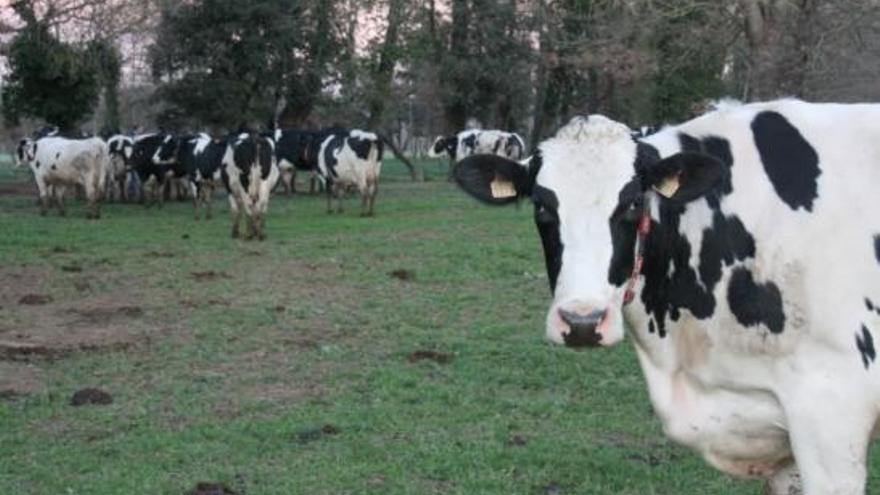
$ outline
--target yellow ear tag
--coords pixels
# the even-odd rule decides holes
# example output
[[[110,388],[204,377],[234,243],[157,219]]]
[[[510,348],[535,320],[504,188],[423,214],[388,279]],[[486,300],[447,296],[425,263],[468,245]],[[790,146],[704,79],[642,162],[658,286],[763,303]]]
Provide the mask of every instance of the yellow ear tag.
[[[492,197],[498,199],[516,197],[517,195],[515,188],[512,182],[503,178],[496,174],[490,185]]]
[[[654,186],[653,189],[661,195],[666,198],[670,198],[680,189],[680,184],[678,175],[671,177],[664,180],[659,184]]]

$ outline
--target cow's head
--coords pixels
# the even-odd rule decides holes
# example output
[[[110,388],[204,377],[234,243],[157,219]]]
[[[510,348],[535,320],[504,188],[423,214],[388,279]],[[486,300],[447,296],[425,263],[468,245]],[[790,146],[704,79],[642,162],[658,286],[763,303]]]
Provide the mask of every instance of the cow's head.
[[[185,140],[181,139],[170,134],[166,134],[157,148],[152,158],[153,163],[159,165],[166,165],[174,163],[178,156],[180,144]]]
[[[26,138],[20,140],[17,146],[14,163],[15,167],[19,167],[24,164],[29,163],[35,159],[36,151],[36,141],[30,138]]]
[[[718,182],[725,168],[717,159],[703,154],[681,153],[662,159],[652,147],[637,144],[626,126],[597,115],[588,118],[578,117],[541,144],[533,156],[521,162],[490,155],[476,155],[460,161],[453,170],[456,181],[469,194],[489,204],[502,205],[528,198],[534,203],[534,217],[543,245],[547,272],[554,299],[547,316],[546,331],[550,341],[575,346],[610,346],[622,340],[624,333],[623,306],[626,287],[632,273],[636,252],[637,226],[641,216],[653,209],[644,207],[670,201],[683,204],[703,196]],[[662,236],[662,228],[654,214],[654,235]]]
[[[458,140],[456,136],[444,137],[446,136],[438,136],[435,140],[428,152],[428,156],[435,158],[440,157],[446,154],[454,160],[456,157],[456,149],[458,144]]]

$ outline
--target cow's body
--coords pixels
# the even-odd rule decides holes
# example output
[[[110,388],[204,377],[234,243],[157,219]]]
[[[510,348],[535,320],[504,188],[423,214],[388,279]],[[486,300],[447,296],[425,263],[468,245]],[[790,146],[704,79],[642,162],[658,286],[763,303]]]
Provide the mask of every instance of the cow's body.
[[[454,162],[476,154],[486,154],[495,155],[511,159],[518,160],[524,156],[525,146],[523,139],[516,133],[497,130],[472,129],[459,132],[456,136],[442,136],[437,138],[427,154],[432,157],[438,157],[446,155]]]
[[[320,150],[318,171],[327,186],[328,213],[332,213],[332,199],[335,198],[337,202],[336,212],[342,212],[341,198],[348,186],[356,186],[362,198],[362,216],[370,216],[374,214],[374,204],[378,189],[378,183],[381,167],[383,144],[380,138],[374,133],[351,129],[351,132],[331,134],[323,140]]]
[[[267,212],[270,195],[279,178],[279,171],[275,160],[273,140],[267,137],[244,133],[230,138],[223,158],[221,170],[222,179],[229,194],[230,207],[233,217],[232,237],[239,237],[239,226],[242,213],[247,216],[248,228],[246,238],[250,239],[255,237],[261,240],[265,238],[265,216]]]
[[[275,129],[272,134],[275,144],[275,154],[280,173],[280,178],[287,194],[295,193],[296,172],[301,171],[310,173],[310,192],[314,192],[317,179],[317,153],[311,156],[309,152],[312,141],[318,138],[318,133],[314,132],[294,129]]]
[[[153,202],[158,202],[160,207],[164,204],[164,189],[169,185],[186,177],[186,169],[178,162],[179,145],[191,137],[178,137],[165,133],[152,133],[138,136],[134,139],[131,164],[143,188],[142,195],[150,191],[146,204],[149,205]]]
[[[129,136],[118,134],[107,139],[109,158],[107,173],[106,194],[106,198],[111,201],[114,200],[117,192],[120,201],[124,201],[128,200],[128,188],[127,179],[129,171],[129,162],[132,156],[134,139]]]
[[[204,133],[184,139],[179,145],[177,161],[186,171],[194,204],[194,219],[199,220],[199,207],[204,205],[206,212],[206,219],[212,219],[212,200],[215,190],[221,179],[221,170],[227,147],[227,139],[216,139]]]
[[[89,207],[87,218],[100,218],[100,200],[104,190],[109,159],[107,145],[100,138],[78,139],[51,136],[35,140],[25,139],[19,145],[17,156],[19,163],[27,163],[33,172],[40,199],[41,214],[45,215],[48,210],[50,199],[54,199],[61,215],[65,215],[64,196],[68,186],[80,186],[84,189]]]
[[[624,325],[632,336],[654,407],[668,436],[699,451],[713,466],[736,476],[768,479],[772,494],[796,493],[801,477],[805,494],[864,494],[867,447],[880,414],[880,378],[872,336],[880,329],[880,236],[880,219],[871,214],[880,208],[880,197],[870,189],[880,178],[880,105],[807,104],[794,100],[724,107],[701,117],[635,141],[627,127],[599,116],[575,120],[542,145],[523,170],[475,158],[458,173],[466,189],[479,193],[465,170],[483,169],[518,178],[517,192],[527,191],[533,200],[555,298],[547,319],[548,338],[571,345],[611,345],[622,339]],[[645,210],[650,214],[652,229],[644,238],[644,263],[639,277],[634,277],[638,215]],[[488,200],[500,203],[507,190],[496,185]],[[623,305],[631,279],[634,301]]]

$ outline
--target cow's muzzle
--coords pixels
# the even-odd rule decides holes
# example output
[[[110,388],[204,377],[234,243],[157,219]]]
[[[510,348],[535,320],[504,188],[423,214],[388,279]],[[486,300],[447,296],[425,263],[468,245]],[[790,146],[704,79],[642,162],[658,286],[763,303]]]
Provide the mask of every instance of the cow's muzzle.
[[[606,316],[607,310],[594,310],[585,315],[559,308],[559,317],[569,326],[569,332],[561,334],[566,345],[570,347],[594,347],[600,345],[603,335],[597,332],[597,328],[602,322]]]

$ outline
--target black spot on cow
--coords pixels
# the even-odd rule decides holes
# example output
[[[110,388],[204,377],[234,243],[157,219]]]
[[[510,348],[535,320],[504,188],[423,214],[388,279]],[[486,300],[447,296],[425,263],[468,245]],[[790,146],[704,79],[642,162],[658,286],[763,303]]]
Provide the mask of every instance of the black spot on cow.
[[[880,234],[876,234],[873,239],[875,259],[880,263]]]
[[[860,353],[865,369],[868,369],[870,364],[874,362],[876,358],[876,354],[873,342],[873,338],[866,326],[862,323],[861,328],[861,332],[857,332],[855,336],[856,342],[856,346]]]
[[[38,159],[35,163],[35,167],[38,168],[40,167],[40,162]]]
[[[462,140],[462,145],[465,150],[467,155],[473,154],[473,152],[476,146],[476,142],[477,136],[476,134],[470,134]]]
[[[803,207],[806,211],[812,211],[814,201],[818,196],[817,178],[822,173],[818,166],[819,158],[815,150],[794,126],[782,115],[776,112],[767,111],[757,114],[751,125],[755,143],[760,155],[763,166],[777,194],[793,211]]]
[[[57,154],[56,152],[56,160],[60,158],[61,154],[59,151]]]
[[[356,137],[349,137],[348,142],[350,147],[358,158],[365,160],[368,158],[369,152],[372,146],[372,141],[367,139],[363,139]]]
[[[656,332],[656,328],[653,319],[651,319],[649,320],[648,329],[649,333],[653,334],[654,333]]]
[[[57,168],[55,163],[54,163],[50,166],[51,170],[56,170]]]
[[[276,142],[275,153],[278,160],[286,160],[291,163],[297,170],[306,171],[314,170],[317,166],[317,159],[311,159],[308,151],[313,139],[316,134],[312,132],[295,130],[281,130],[279,139]]]
[[[704,230],[700,253],[699,271],[701,280],[711,293],[721,277],[722,271],[722,264],[729,267],[736,261],[741,261],[755,256],[755,242],[752,236],[746,229],[738,217],[734,216],[728,217],[716,210],[713,215],[713,226]]]
[[[341,135],[334,135],[324,148],[324,162],[326,167],[332,178],[338,176],[335,168],[338,162],[336,155],[345,143],[345,136]]]
[[[707,200],[714,209],[718,209],[718,195],[722,196],[731,194],[733,190],[730,170],[733,166],[733,157],[728,139],[716,136],[708,136],[698,139],[685,133],[679,133],[679,140],[682,151],[694,152],[707,154],[719,160],[727,166],[728,172],[724,174],[717,188],[717,195],[708,195]]]
[[[870,299],[866,297],[864,300],[865,302],[866,307],[868,311],[874,311],[875,309],[875,307],[873,303]]]
[[[746,327],[764,324],[773,334],[779,334],[784,330],[785,320],[781,293],[778,287],[772,282],[761,284],[756,283],[751,272],[741,266],[733,271],[728,287],[727,299],[731,310],[739,323]]]

